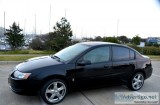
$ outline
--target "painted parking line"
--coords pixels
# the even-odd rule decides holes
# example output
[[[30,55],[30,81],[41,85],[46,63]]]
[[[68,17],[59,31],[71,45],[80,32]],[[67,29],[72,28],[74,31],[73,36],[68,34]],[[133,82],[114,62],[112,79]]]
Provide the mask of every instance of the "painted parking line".
[[[85,92],[80,91],[81,94],[93,105],[95,105],[91,100],[89,97],[86,97],[88,96],[83,93]]]
[[[155,74],[152,74],[152,75],[160,78],[160,76]]]
[[[140,92],[136,91],[133,92],[139,95],[144,96],[146,96]]]
[[[41,101],[41,104],[43,105],[47,105],[43,100],[41,97],[42,96],[39,96]]]

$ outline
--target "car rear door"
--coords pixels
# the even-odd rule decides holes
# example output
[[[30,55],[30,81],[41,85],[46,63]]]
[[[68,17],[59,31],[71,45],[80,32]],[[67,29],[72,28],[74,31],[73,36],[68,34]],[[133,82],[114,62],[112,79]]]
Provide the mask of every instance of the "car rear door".
[[[132,73],[134,69],[136,63],[135,58],[135,52],[132,50],[126,47],[120,46],[112,46],[112,63],[113,61],[112,69],[112,73],[113,77],[118,78],[116,77],[120,78],[124,78],[124,79],[130,76]]]

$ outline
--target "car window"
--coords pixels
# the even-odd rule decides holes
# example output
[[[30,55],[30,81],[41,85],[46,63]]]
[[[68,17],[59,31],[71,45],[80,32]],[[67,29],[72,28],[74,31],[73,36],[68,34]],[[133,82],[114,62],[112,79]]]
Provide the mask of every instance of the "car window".
[[[131,60],[135,59],[135,54],[133,50],[130,50],[130,58]]]
[[[114,46],[112,47],[113,55],[113,61],[118,61],[123,60],[121,61],[125,60],[129,60],[129,49],[124,47]]]
[[[109,46],[106,46],[102,47],[96,48],[90,51],[81,58],[84,60],[91,61],[91,63],[94,63],[105,62],[109,61],[109,57],[110,53],[109,55],[110,49],[109,51]]]
[[[76,44],[71,46],[70,46],[56,53],[54,56],[56,56],[64,61],[68,61],[72,59],[81,53],[89,48],[90,46],[85,45],[81,44]]]
[[[136,59],[142,59],[142,55],[138,53],[136,53]]]

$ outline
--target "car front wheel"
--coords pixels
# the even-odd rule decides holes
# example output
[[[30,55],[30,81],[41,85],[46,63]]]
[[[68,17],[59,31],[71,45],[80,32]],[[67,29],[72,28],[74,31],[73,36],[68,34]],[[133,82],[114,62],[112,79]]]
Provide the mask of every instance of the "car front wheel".
[[[135,74],[128,83],[128,86],[130,89],[135,91],[141,89],[144,83],[144,75],[140,72],[139,72]]]
[[[41,96],[46,103],[49,104],[56,104],[62,101],[66,95],[67,91],[67,87],[66,83],[62,80],[58,79],[53,79],[51,80],[50,80],[46,83],[45,84],[42,88],[41,91]]]

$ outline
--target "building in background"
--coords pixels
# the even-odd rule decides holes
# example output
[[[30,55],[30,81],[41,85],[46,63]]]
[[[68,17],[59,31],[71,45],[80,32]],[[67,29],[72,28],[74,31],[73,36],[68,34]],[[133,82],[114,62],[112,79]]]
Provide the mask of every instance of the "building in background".
[[[146,41],[148,42],[146,43],[159,44],[160,44],[160,37],[148,37]]]

